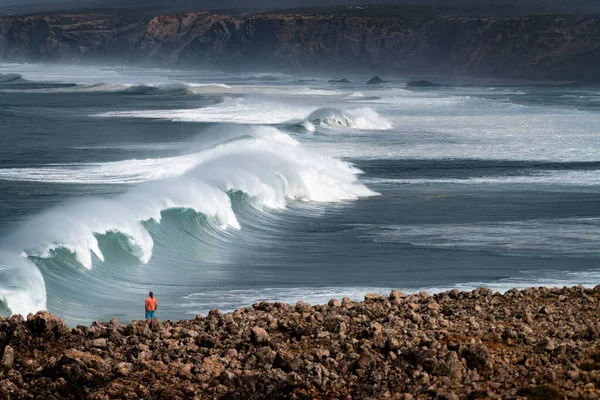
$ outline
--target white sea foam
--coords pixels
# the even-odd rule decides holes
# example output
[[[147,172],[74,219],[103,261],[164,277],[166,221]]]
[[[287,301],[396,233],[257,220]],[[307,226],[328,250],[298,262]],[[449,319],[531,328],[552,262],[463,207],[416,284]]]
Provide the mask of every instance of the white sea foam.
[[[37,93],[41,94],[62,93],[125,93],[142,95],[147,94],[204,94],[230,92],[232,88],[227,85],[219,83],[209,83],[203,84],[193,83],[167,82],[169,83],[151,84],[102,83],[82,84],[69,86],[42,88],[37,88],[33,87],[16,89],[8,88],[1,89],[0,91],[7,93]]]
[[[558,253],[566,255],[571,254],[577,254],[600,255],[600,249],[597,244],[600,239],[600,235],[593,232],[599,232],[600,224],[600,218],[564,218],[566,219],[552,219],[503,222],[488,222],[465,224],[438,224],[414,226],[409,225],[382,227],[358,227],[364,230],[367,235],[372,235],[376,241],[385,242],[410,244],[416,246],[450,249],[465,251],[486,251],[499,252],[503,254],[518,253],[530,253],[550,255]]]
[[[42,275],[33,263],[8,249],[0,248],[0,301],[4,304],[14,313],[23,315],[27,315],[29,312],[46,309],[46,291],[44,281]]]
[[[438,184],[450,185],[544,185],[556,187],[557,186],[600,186],[600,170],[558,171],[541,171],[535,171],[528,175],[507,176],[474,177],[465,179],[447,178],[408,178],[404,179],[384,178],[369,178],[364,181],[367,183],[379,184],[422,185],[440,185]]]
[[[388,130],[392,128],[392,124],[388,120],[381,116],[373,110],[369,108],[365,108],[349,110],[339,110],[331,108],[325,108],[314,111],[306,120],[313,124],[328,128],[352,128],[362,130]]]
[[[312,111],[310,107],[295,107],[290,105],[260,102],[242,98],[228,98],[223,102],[216,105],[195,109],[161,110],[123,111],[102,113],[94,116],[98,117],[113,118],[117,117],[126,118],[164,119],[173,121],[192,122],[207,122],[212,123],[219,122],[243,124],[279,124],[294,119],[301,119]]]
[[[360,98],[364,97],[363,93],[361,92],[354,92],[350,94],[346,97],[351,98]]]
[[[109,112],[95,115],[96,117],[113,118],[117,117],[126,118],[138,118],[161,119],[188,122],[222,122],[242,124],[273,124],[292,123],[296,121],[302,122],[307,130],[312,131],[311,125],[306,122],[329,128],[352,128],[362,130],[387,130],[392,128],[392,124],[386,119],[370,108],[341,109],[329,108],[317,108],[306,106],[299,107],[292,104],[266,102],[243,98],[228,98],[223,103],[198,109],[129,111]]]

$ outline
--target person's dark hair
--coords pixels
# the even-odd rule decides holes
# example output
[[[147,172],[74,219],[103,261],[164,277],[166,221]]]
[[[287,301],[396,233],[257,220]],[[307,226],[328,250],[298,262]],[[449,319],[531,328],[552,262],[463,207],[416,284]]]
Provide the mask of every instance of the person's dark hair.
[[[149,295],[152,299],[153,295],[153,292],[151,291],[150,290]]]

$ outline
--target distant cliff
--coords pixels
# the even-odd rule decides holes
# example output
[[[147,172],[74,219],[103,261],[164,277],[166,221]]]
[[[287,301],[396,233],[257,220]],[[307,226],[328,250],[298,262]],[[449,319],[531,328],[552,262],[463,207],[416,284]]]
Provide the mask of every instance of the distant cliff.
[[[409,73],[553,80],[597,80],[598,62],[600,58],[600,17],[557,16],[505,17],[445,17],[404,13],[397,9],[387,14],[383,8],[373,13],[351,7],[328,12],[296,12],[235,15],[200,12],[151,17],[102,13],[62,13],[0,18],[0,60],[38,62],[44,61],[87,62],[99,61],[117,63],[161,66],[237,68],[250,69],[262,66],[285,70],[319,70],[394,73]]]

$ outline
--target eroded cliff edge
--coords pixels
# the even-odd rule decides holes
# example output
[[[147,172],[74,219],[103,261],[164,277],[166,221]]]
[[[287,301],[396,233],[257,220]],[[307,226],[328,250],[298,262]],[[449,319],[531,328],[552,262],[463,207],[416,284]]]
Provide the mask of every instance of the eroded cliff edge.
[[[600,18],[564,15],[520,17],[444,17],[396,11],[360,12],[348,8],[319,12],[289,12],[236,15],[202,12],[150,17],[104,13],[61,13],[0,18],[0,61],[21,61],[104,62],[192,68],[249,68],[268,67],[273,69],[433,74],[542,80],[561,80],[576,81],[597,79],[597,63],[600,59]]]
[[[79,398],[102,399],[116,398],[279,399],[416,399],[526,399],[598,399],[600,394],[600,286],[593,289],[575,288],[513,290],[503,294],[480,288],[472,292],[453,291],[432,296],[425,293],[407,296],[393,291],[389,296],[367,295],[364,302],[331,300],[328,305],[313,306],[300,302],[295,305],[261,303],[226,315],[213,310],[208,316],[180,322],[165,321],[152,332],[143,321],[121,326],[116,320],[68,329],[59,319],[46,312],[30,315],[26,322],[20,315],[0,320],[0,398]]]

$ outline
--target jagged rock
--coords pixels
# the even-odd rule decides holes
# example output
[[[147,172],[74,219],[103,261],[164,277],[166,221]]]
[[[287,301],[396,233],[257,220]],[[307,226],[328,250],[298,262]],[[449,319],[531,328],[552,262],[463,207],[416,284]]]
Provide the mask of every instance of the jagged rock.
[[[368,367],[373,363],[375,362],[375,357],[368,351],[364,351],[360,356],[357,362],[357,364],[358,368],[362,368],[363,369]]]
[[[541,308],[539,312],[540,314],[549,315],[553,313],[554,311],[553,307],[548,305],[541,307]]]
[[[340,307],[341,305],[340,301],[336,299],[332,299],[328,302],[328,306],[331,307]]]
[[[110,370],[110,366],[104,359],[99,356],[89,353],[81,351],[74,349],[68,349],[60,362],[64,365],[73,364],[86,368],[93,369],[100,372],[107,372]]]
[[[88,347],[105,348],[106,348],[107,344],[108,343],[106,338],[97,338],[99,339],[95,339],[88,342]]]
[[[390,297],[390,299],[395,301],[400,300],[403,298],[403,293],[395,290],[392,290],[389,297]]]
[[[132,371],[134,367],[132,363],[121,362],[116,366],[115,370],[116,374],[126,377],[129,376]]]
[[[12,399],[17,397],[19,392],[19,388],[12,382],[8,380],[5,379],[0,381],[0,398],[7,399]]]
[[[0,362],[0,364],[4,369],[8,370],[12,369],[14,362],[15,355],[14,350],[11,346],[6,346],[4,350],[2,358]]]
[[[446,361],[446,365],[447,365],[450,378],[455,382],[458,383],[462,380],[464,373],[464,369],[462,364],[456,352],[453,351],[449,353]]]
[[[47,339],[53,338],[57,340],[70,333],[69,328],[65,325],[63,320],[46,311],[41,311],[28,318],[27,324],[34,336],[43,337]]]
[[[270,338],[269,334],[267,333],[265,329],[258,327],[254,327],[251,329],[252,335],[252,341],[256,344],[265,344],[269,342]]]
[[[468,346],[462,354],[462,357],[466,359],[467,365],[470,369],[476,369],[479,373],[488,375],[492,373],[494,366],[494,362],[489,351],[487,347],[481,344],[473,344]]]
[[[329,80],[328,83],[350,83],[348,79],[344,78],[343,79],[335,80]]]
[[[376,76],[372,78],[367,82],[367,85],[375,85],[384,83],[384,81],[382,79],[377,76]]]
[[[555,350],[557,346],[554,340],[550,338],[547,338],[542,342],[543,350],[550,352]]]
[[[385,298],[381,295],[377,294],[366,294],[365,297],[365,301],[383,301],[384,299]]]
[[[309,304],[302,301],[300,301],[296,304],[295,309],[296,311],[300,313],[307,313],[312,311],[312,306]]]
[[[22,376],[20,372],[16,370],[10,370],[7,375],[8,380],[9,380],[15,384],[19,388],[23,387],[24,381]]]
[[[435,83],[425,80],[421,80],[419,81],[411,81],[406,83],[407,88],[408,87],[419,87],[423,88],[440,87],[443,85]]]

